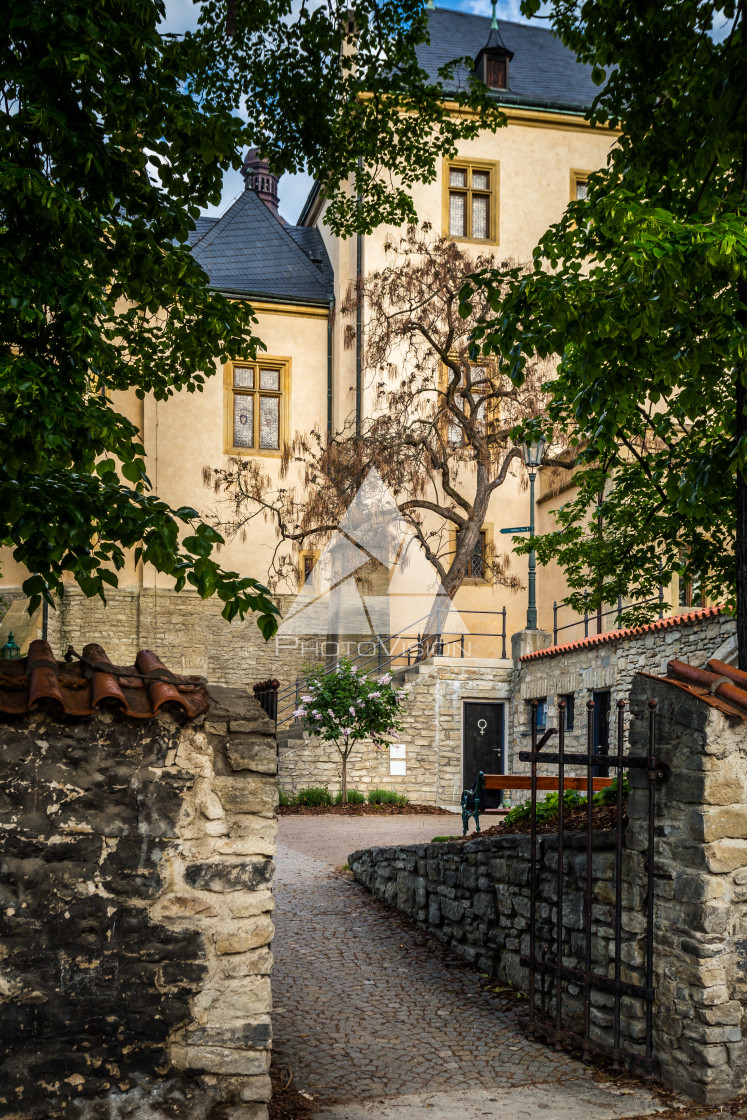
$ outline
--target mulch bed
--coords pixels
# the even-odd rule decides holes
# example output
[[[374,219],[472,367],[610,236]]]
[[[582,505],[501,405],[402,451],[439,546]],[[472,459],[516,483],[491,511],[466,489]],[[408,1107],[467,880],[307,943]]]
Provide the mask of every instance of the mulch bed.
[[[456,817],[453,813],[435,806],[427,805],[409,804],[405,806],[387,805],[371,805],[367,804],[357,805],[351,805],[344,806],[340,805],[328,806],[278,806],[277,811],[278,815],[341,815],[348,816],[371,815],[440,815]]]
[[[474,839],[479,835],[480,838],[503,835],[518,834],[528,835],[532,831],[529,819],[512,823],[505,821],[482,830],[477,834],[471,830],[466,837],[456,836],[451,839],[467,842]],[[606,806],[595,806],[592,811],[592,826],[594,831],[615,830],[617,819],[617,808],[615,804]],[[585,805],[574,809],[564,809],[564,832],[584,831],[587,826],[587,813]],[[537,823],[537,834],[556,834],[558,829],[557,818],[549,821]],[[627,815],[623,816],[623,825],[627,825]],[[623,811],[625,815],[626,802],[623,801]]]

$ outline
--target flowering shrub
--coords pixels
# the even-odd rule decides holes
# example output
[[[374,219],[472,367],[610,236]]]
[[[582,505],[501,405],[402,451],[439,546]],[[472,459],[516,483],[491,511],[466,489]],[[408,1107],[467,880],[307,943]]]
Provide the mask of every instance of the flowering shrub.
[[[386,748],[400,729],[399,712],[405,692],[392,686],[392,674],[386,673],[374,679],[366,678],[349,659],[341,658],[333,673],[317,666],[308,669],[305,674],[305,690],[300,699],[301,703],[294,713],[308,731],[335,745],[340,755],[342,775],[342,803],[347,804],[347,761],[356,743],[364,739],[371,739],[379,750]]]

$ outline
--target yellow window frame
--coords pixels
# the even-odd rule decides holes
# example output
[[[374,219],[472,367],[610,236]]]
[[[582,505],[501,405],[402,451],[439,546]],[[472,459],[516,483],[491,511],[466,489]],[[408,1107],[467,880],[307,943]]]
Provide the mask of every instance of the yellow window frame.
[[[240,456],[279,457],[290,440],[290,414],[291,358],[285,357],[264,356],[257,361],[229,361],[224,368],[224,453]],[[260,415],[258,402],[261,395],[279,398],[278,448],[259,448],[259,429]],[[237,395],[254,397],[253,422],[253,447],[237,446],[234,441],[234,399]],[[279,390],[259,389],[259,370],[273,370],[279,373]],[[234,371],[238,368],[251,368],[254,372],[254,388],[242,388],[234,385]]]
[[[500,162],[494,161],[455,158],[451,160],[444,159],[442,170],[442,235],[456,242],[467,242],[478,245],[498,245],[500,230],[499,217]],[[485,239],[472,237],[472,200],[473,194],[489,196],[488,214],[489,228],[489,237]],[[463,193],[466,197],[467,236],[452,235],[449,229],[450,193]],[[490,173],[490,186],[488,191],[472,188],[472,176],[474,171]],[[467,171],[467,186],[462,189],[450,187],[450,174],[452,170]]]

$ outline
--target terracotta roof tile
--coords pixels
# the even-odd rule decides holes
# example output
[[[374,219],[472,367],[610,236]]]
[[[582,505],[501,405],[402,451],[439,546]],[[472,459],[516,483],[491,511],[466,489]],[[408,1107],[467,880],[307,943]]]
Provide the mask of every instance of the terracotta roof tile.
[[[718,617],[722,612],[722,606],[715,606],[696,609],[680,615],[658,619],[642,626],[618,629],[559,645],[544,648],[523,656],[520,660],[524,662],[550,657],[580,649],[596,646],[630,637],[634,637],[659,630],[670,629],[683,624],[688,624],[704,619]]]
[[[16,661],[0,662],[0,712],[9,715],[23,715],[42,703],[55,705],[68,715],[80,717],[89,716],[96,710],[110,710],[137,719],[152,719],[165,704],[178,705],[191,720],[208,710],[210,700],[202,678],[194,676],[179,676],[170,672],[152,650],[140,650],[134,666],[116,666],[111,662],[103,648],[95,642],[85,645],[82,657],[69,650],[63,663],[56,660],[48,643],[39,640],[31,642],[27,657]]]

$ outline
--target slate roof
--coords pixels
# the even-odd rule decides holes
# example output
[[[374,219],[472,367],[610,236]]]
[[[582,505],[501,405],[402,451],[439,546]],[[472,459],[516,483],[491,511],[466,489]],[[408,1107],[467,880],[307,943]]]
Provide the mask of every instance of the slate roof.
[[[571,652],[576,650],[600,645],[630,637],[634,637],[660,630],[673,628],[705,619],[718,617],[722,612],[721,606],[715,606],[695,609],[681,615],[665,617],[644,625],[608,631],[600,634],[554,646],[546,647],[520,657],[521,662],[537,660]]]
[[[498,20],[499,35],[506,48],[514,54],[509,65],[509,90],[493,92],[499,103],[527,106],[554,111],[584,112],[589,109],[599,90],[591,80],[591,67],[577,62],[575,57],[547,27]],[[458,57],[468,56],[474,60],[489,40],[492,18],[443,8],[435,8],[429,12],[430,43],[421,45],[417,51],[419,63],[433,81],[438,81],[438,68]],[[319,192],[320,184],[315,181],[300,214],[299,222],[304,222]],[[465,88],[469,72],[464,69],[455,71],[455,83],[446,83],[448,89]]]
[[[573,53],[546,27],[498,20],[500,37],[508,50],[514,52],[509,65],[509,90],[495,92],[495,97],[501,103],[580,111],[588,110],[599,90],[591,80],[591,67],[577,62]],[[491,18],[448,9],[437,8],[430,12],[429,23],[430,44],[418,47],[418,57],[421,65],[435,82],[439,67],[459,56],[475,57],[486,44],[490,33]],[[458,76],[462,89],[466,83],[467,73],[464,69]]]
[[[191,246],[201,239],[204,235],[212,229],[218,219],[214,217],[205,216],[201,216],[197,219],[195,229],[190,233],[188,243]]]
[[[102,647],[94,643],[86,644],[81,657],[69,650],[70,661],[57,662],[47,641],[37,640],[30,643],[27,657],[14,661],[0,662],[0,713],[15,716],[22,715],[42,705],[56,707],[65,714],[77,717],[91,716],[95,710],[104,710],[139,719],[153,718],[164,705],[176,706],[192,720],[208,710],[210,699],[202,678],[195,676],[180,676],[170,672],[152,650],[140,650],[134,666],[121,667],[113,664]]]
[[[193,255],[206,271],[213,287],[228,294],[308,304],[328,304],[334,293],[332,269],[320,235],[315,238],[307,236],[317,231],[304,230],[299,234],[296,228],[282,224],[252,190],[245,190],[229,208],[193,246]],[[308,253],[321,258],[321,265],[314,264]]]

